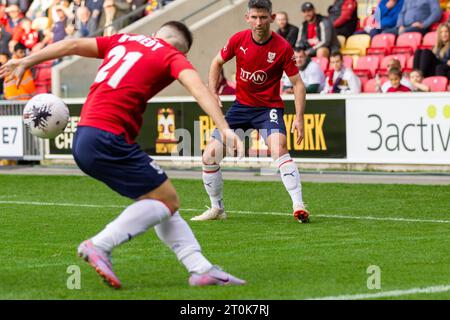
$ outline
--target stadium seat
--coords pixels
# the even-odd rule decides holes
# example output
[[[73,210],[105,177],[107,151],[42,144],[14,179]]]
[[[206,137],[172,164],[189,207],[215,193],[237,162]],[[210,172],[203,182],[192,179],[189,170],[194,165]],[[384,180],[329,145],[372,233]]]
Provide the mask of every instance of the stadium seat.
[[[353,69],[354,60],[353,60],[352,56],[343,56],[343,63],[346,68],[350,68]]]
[[[366,93],[375,93],[377,92],[376,87],[376,79],[369,79],[365,84],[363,87],[363,92]],[[382,77],[381,80],[381,85],[382,85],[389,80],[385,77]]]
[[[430,87],[431,92],[445,92],[447,89],[448,81],[447,77],[441,76],[431,76],[433,77],[428,77],[423,80],[423,84],[424,84]]]
[[[365,76],[359,76],[358,74],[358,77],[360,81],[361,85],[361,89],[363,89],[365,85],[369,80],[369,78]]]
[[[359,57],[356,63],[356,66],[353,72],[359,76],[365,76],[369,78],[373,77],[378,69],[380,64],[380,57],[376,55],[371,55],[369,56]]]
[[[313,57],[312,60],[313,61],[320,65],[322,71],[325,72],[328,68],[329,63],[329,59],[325,57],[317,58],[319,57]]]
[[[378,54],[387,55],[391,53],[391,48],[394,46],[396,37],[394,34],[385,33],[387,34],[380,34],[376,35],[372,38],[371,45],[367,50],[367,55],[373,55]]]
[[[341,53],[344,55],[353,55],[364,56],[366,53],[367,48],[370,46],[371,39],[369,35],[365,34],[356,34],[358,35],[353,35],[348,38],[346,42],[345,46],[342,50],[341,48]]]
[[[422,34],[418,32],[405,32],[397,37],[396,45],[392,48],[391,53],[394,54],[400,54],[400,53],[412,55],[417,48],[421,45],[422,41]]]
[[[438,33],[435,31],[430,32],[426,33],[423,39],[422,44],[420,47],[420,49],[431,49],[436,45],[437,39],[437,34]]]
[[[400,63],[402,70],[405,69],[407,60],[409,57],[409,55],[403,54],[394,54],[392,55],[386,56],[381,60],[380,67],[377,71],[376,73],[382,76],[386,76],[387,74],[387,66],[390,60],[392,59],[396,59],[400,61]]]

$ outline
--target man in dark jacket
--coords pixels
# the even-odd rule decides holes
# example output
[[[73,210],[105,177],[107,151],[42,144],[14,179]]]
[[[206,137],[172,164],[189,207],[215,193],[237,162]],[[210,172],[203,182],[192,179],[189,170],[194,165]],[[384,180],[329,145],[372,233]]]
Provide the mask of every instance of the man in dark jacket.
[[[329,18],[332,22],[337,34],[347,37],[351,36],[356,31],[358,22],[357,9],[357,4],[356,0],[335,0],[333,5],[328,8]]]
[[[313,4],[309,2],[304,2],[301,8],[305,20],[301,26],[299,32],[299,36],[296,44],[296,48],[300,47],[305,48],[307,56],[313,57],[311,56],[323,57],[329,57],[330,53],[339,51],[340,47],[336,32],[330,20],[316,13]]]
[[[288,14],[285,12],[278,12],[276,15],[276,24],[277,24],[279,28],[277,31],[277,33],[287,40],[291,45],[294,49],[298,36],[299,30],[299,28],[289,23]]]

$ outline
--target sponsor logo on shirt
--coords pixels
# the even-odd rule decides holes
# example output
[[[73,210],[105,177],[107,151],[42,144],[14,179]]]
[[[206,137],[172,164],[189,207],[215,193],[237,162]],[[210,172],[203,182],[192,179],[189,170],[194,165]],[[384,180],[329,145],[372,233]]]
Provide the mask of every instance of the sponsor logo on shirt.
[[[248,49],[249,48],[244,49],[241,45],[240,50],[243,51],[244,54],[246,54],[246,53]]]
[[[252,73],[252,72],[245,71],[245,70],[241,68],[240,76],[241,80],[242,80],[246,82],[251,81],[255,84],[260,85],[264,84],[267,81],[268,77],[267,73],[261,70],[256,71]]]

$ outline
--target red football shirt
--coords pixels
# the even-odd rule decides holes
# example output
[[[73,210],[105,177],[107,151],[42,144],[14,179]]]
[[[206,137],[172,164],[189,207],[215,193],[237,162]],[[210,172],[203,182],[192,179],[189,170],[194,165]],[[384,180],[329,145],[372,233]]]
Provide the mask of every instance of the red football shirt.
[[[386,91],[390,93],[393,92],[412,92],[410,91],[412,90],[407,87],[403,85],[400,85],[400,86],[396,88],[391,87]]]
[[[259,44],[254,41],[252,37],[252,31],[250,29],[240,32],[231,37],[227,44],[221,51],[221,56],[225,62],[236,56],[236,98],[239,103],[249,106],[260,107],[283,108],[284,104],[280,96],[280,82],[284,71],[290,77],[298,74],[298,69],[295,64],[295,59],[293,50],[289,43],[277,33],[273,32],[271,37],[265,44]]]
[[[108,37],[100,37],[96,38],[99,53],[98,57],[104,60],[99,69],[81,113],[81,118],[78,125],[95,127],[118,135],[124,133],[128,142],[132,143],[140,130],[143,122],[142,116],[147,105],[147,101],[178,78],[180,72],[186,69],[194,69],[183,53],[163,40],[142,35],[118,34]]]

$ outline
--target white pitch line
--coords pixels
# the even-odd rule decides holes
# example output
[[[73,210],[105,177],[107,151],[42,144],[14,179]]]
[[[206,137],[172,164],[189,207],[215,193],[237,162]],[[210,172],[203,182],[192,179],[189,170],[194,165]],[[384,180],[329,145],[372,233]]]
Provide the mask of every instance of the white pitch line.
[[[450,220],[424,219],[419,219],[395,217],[383,217],[361,216],[339,215],[319,214],[315,214],[311,216],[313,217],[336,219],[368,220],[377,221],[411,222],[428,223],[450,224]],[[124,209],[126,205],[101,205],[87,204],[65,203],[37,202],[15,201],[0,200],[0,204],[21,205],[51,206],[72,207],[101,208],[117,208]],[[227,212],[237,214],[260,215],[288,216],[292,215],[281,212],[263,212],[249,211],[227,210]],[[193,212],[200,212],[205,209],[182,208],[180,211]]]
[[[450,291],[450,285],[437,285],[439,286],[434,286],[422,288],[415,288],[404,290],[397,290],[389,291],[374,293],[372,294],[368,293],[349,295],[345,295],[322,297],[305,299],[308,300],[353,300],[372,299],[392,297],[396,297],[415,294],[427,294],[447,292]]]

